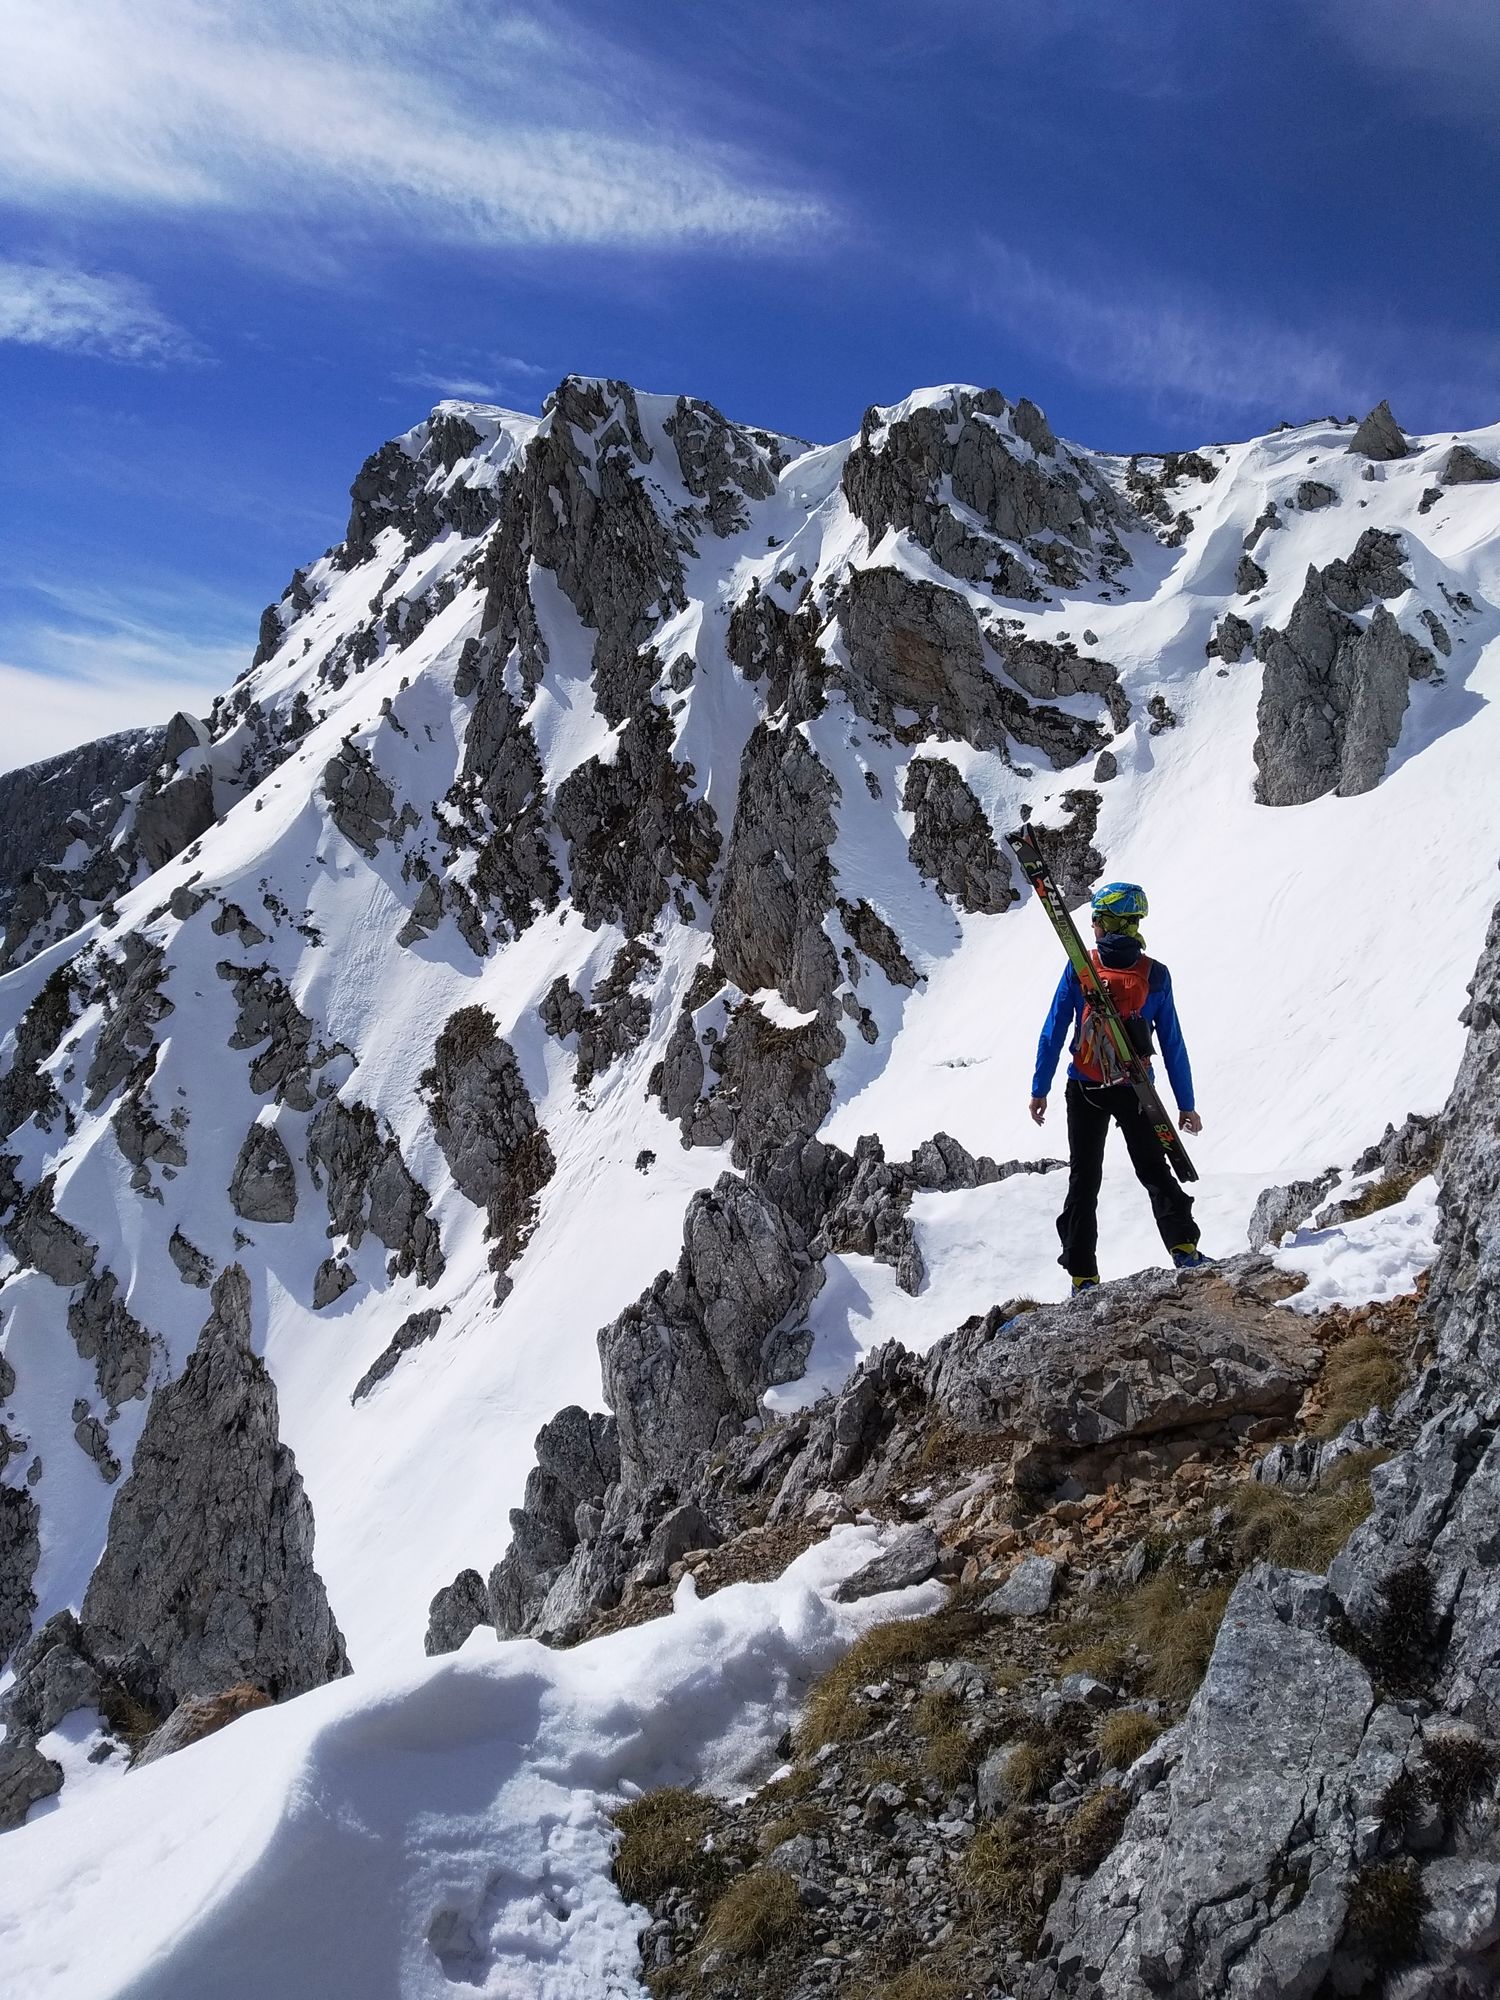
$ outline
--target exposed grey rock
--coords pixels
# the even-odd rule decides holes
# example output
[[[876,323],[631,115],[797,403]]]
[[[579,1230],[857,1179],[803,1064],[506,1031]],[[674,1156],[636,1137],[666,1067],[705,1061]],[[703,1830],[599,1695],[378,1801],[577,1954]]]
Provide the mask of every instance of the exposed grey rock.
[[[374,858],[382,841],[391,839],[395,807],[393,791],[378,772],[367,750],[347,739],[323,770],[322,781],[330,818],[347,840],[368,858]]]
[[[1326,1194],[1341,1178],[1339,1169],[1331,1166],[1316,1178],[1264,1189],[1258,1197],[1247,1232],[1250,1249],[1259,1250],[1279,1242],[1284,1235],[1299,1228],[1318,1208]]]
[[[0,1484],[0,1667],[28,1635],[37,1603],[31,1585],[40,1556],[39,1509],[33,1497],[23,1488]]]
[[[541,1607],[551,1583],[566,1566],[578,1546],[577,1514],[581,1502],[602,1503],[621,1473],[616,1419],[569,1405],[540,1430],[536,1440],[536,1462],[527,1478],[522,1507],[511,1511],[512,1545],[489,1579],[490,1615],[501,1638],[521,1633]]]
[[[326,1064],[333,1052],[315,1043],[313,1022],[295,1003],[285,981],[269,965],[241,966],[222,960],[216,968],[218,976],[232,984],[238,1012],[235,1029],[228,1042],[231,1049],[244,1051],[257,1050],[249,1070],[251,1089],[259,1094],[270,1093],[296,1111],[311,1111],[316,1101],[312,1072]]]
[[[15,1654],[13,1684],[0,1702],[0,1716],[9,1732],[36,1739],[52,1731],[69,1714],[80,1708],[99,1708],[103,1692],[100,1672],[74,1613],[65,1610],[48,1619]]]
[[[228,1267],[214,1285],[212,1311],[181,1378],[155,1392],[129,1474],[113,1504],[106,1547],[85,1594],[82,1621],[96,1650],[123,1651],[142,1642],[158,1665],[172,1698],[213,1692],[247,1680],[277,1698],[306,1690],[348,1670],[347,1656],[313,1561],[313,1517],[292,1454],[280,1441],[275,1385],[250,1345],[250,1283],[241,1266]]]
[[[1002,750],[1013,740],[1041,749],[1059,767],[1076,763],[1103,748],[1108,732],[1104,725],[1049,706],[1035,706],[987,669],[980,625],[968,601],[957,593],[886,567],[851,571],[839,602],[848,666],[831,668],[857,712],[882,728],[909,732],[915,716],[926,734],[961,739],[982,749]],[[1055,680],[1064,665],[1080,673],[1099,665],[1033,645],[1017,648],[1005,660],[1008,672],[1023,672],[1028,661]],[[1113,685],[1113,670],[1105,667],[1106,685]]]
[[[286,1147],[274,1126],[257,1122],[250,1128],[238,1154],[229,1189],[229,1199],[237,1214],[250,1221],[285,1224],[294,1220],[297,1204],[295,1168]]]
[[[315,1274],[311,1301],[314,1310],[321,1310],[334,1303],[357,1282],[354,1273],[347,1263],[329,1256],[321,1262]]]
[[[433,1656],[457,1650],[477,1627],[491,1622],[489,1594],[483,1577],[475,1569],[466,1569],[433,1597],[429,1610],[429,1622],[424,1645],[426,1655]]]
[[[123,1467],[111,1448],[108,1429],[99,1418],[90,1413],[86,1402],[78,1398],[73,1405],[74,1439],[85,1455],[95,1464],[106,1484],[115,1484]]]
[[[712,927],[718,968],[746,993],[773,987],[796,1009],[814,1009],[833,992],[838,980],[837,954],[821,926],[834,901],[830,850],[836,831],[837,783],[802,734],[794,729],[776,731],[761,723],[753,730],[743,755],[738,802]]]
[[[911,989],[917,984],[918,975],[904,951],[897,933],[865,899],[852,903],[840,898],[838,908],[846,930],[857,948],[881,968],[890,984]]]
[[[1347,452],[1378,461],[1399,459],[1407,455],[1410,448],[1406,439],[1393,417],[1388,400],[1383,399],[1363,419],[1346,448]]]
[[[1246,553],[1241,557],[1235,572],[1234,587],[1236,593],[1242,595],[1252,594],[1265,586],[1267,579],[1267,572]]]
[[[73,966],[66,962],[49,976],[16,1025],[11,1063],[0,1083],[0,1133],[9,1134],[31,1117],[48,1130],[64,1106],[55,1085],[44,1069],[73,1023],[79,984]]]
[[[1451,656],[1452,648],[1452,639],[1442,620],[1431,607],[1425,607],[1420,615],[1423,623],[1436,650],[1445,657]]]
[[[112,1407],[145,1394],[151,1368],[153,1339],[148,1331],[126,1308],[115,1275],[107,1269],[89,1278],[68,1308],[68,1328],[81,1357],[94,1362],[98,1395]]]
[[[111,1126],[122,1155],[137,1170],[131,1185],[144,1194],[153,1187],[149,1169],[153,1166],[180,1168],[188,1164],[188,1155],[178,1131],[158,1118],[144,1075],[139,1075],[133,1087],[123,1095],[111,1119]],[[187,1124],[186,1115],[179,1113],[177,1123],[180,1128]],[[154,1066],[154,1053],[146,1060]]]
[[[346,1237],[351,1248],[358,1248],[367,1228],[393,1254],[398,1275],[416,1274],[422,1284],[433,1285],[446,1269],[437,1225],[431,1214],[429,1195],[407,1169],[398,1141],[368,1106],[330,1097],[308,1126],[307,1158],[314,1185],[326,1189],[331,1233]]]
[[[1493,1384],[1500,1379],[1500,1247],[1495,1230],[1500,1217],[1500,1151],[1493,1125],[1494,1078],[1500,1071],[1500,907],[1493,911],[1464,1016],[1469,1030],[1465,1051],[1442,1121],[1442,1207],[1437,1259],[1432,1274],[1429,1311],[1439,1332],[1441,1358],[1448,1376],[1488,1409]]]
[[[1039,1615],[1050,1609],[1056,1585],[1057,1565],[1049,1558],[1032,1556],[1021,1559],[1003,1585],[982,1600],[981,1608],[991,1616],[1022,1617]]]
[[[1019,633],[1008,621],[986,621],[985,632],[1007,675],[1026,693],[1045,702],[1088,693],[1104,696],[1115,728],[1123,728],[1129,720],[1129,708],[1115,668],[1109,662],[1079,654],[1071,641],[1051,642]]]
[[[1220,620],[1215,633],[1218,656],[1227,664],[1237,664],[1253,644],[1253,630],[1248,621],[1227,611]]]
[[[935,1349],[926,1366],[926,1381],[933,1398],[963,1426],[1027,1441],[1041,1450],[1117,1450],[1123,1443],[1263,1415],[1292,1416],[1320,1358],[1303,1326],[1260,1296],[1259,1283],[1273,1271],[1264,1260],[1247,1258],[1218,1266],[1202,1283],[1184,1282],[1181,1273],[1149,1272],[1026,1317],[1027,1338],[1009,1339],[1000,1308],[965,1323]]]
[[[1087,1882],[1071,1881],[1049,1915],[1038,1963],[1023,1987],[1029,2000],[1079,1991],[1084,1966],[1095,1968],[1089,1990],[1105,2000],[1140,2000],[1163,1992],[1184,1996],[1314,1993],[1333,1965],[1346,1917],[1354,1821],[1374,1807],[1400,1765],[1411,1722],[1390,1712],[1388,1729],[1366,1731],[1376,1701],[1367,1675],[1330,1637],[1335,1606],[1321,1581],[1259,1565],[1240,1581],[1227,1612],[1205,1681],[1192,1706],[1171,1773],[1137,1803],[1117,1846]],[[1289,1896],[1282,1885],[1294,1877],[1304,1890]]]
[[[812,605],[789,611],[753,580],[750,591],[734,605],[727,628],[726,649],[731,660],[749,680],[767,682],[767,707],[772,716],[784,709],[792,721],[802,721],[822,713],[827,665],[818,641],[821,620]]]
[[[1412,578],[1401,568],[1404,559],[1400,538],[1379,528],[1364,529],[1349,558],[1336,560],[1319,573],[1325,593],[1338,609],[1350,614],[1362,610],[1374,600],[1397,598],[1412,588]]]
[[[1338,495],[1335,489],[1324,482],[1310,479],[1300,482],[1296,490],[1296,504],[1298,508],[1309,511],[1319,510],[1337,504]]]
[[[334,553],[338,568],[349,569],[372,558],[378,536],[389,527],[399,532],[408,554],[420,553],[448,527],[461,535],[474,536],[498,517],[506,485],[471,484],[463,463],[482,445],[479,431],[453,411],[439,411],[407,438],[391,440],[365,461],[351,488],[351,510],[345,543]],[[293,610],[300,609],[296,577],[290,594]]]
[[[578,1090],[586,1090],[595,1077],[640,1044],[650,1027],[652,1010],[650,998],[636,989],[660,970],[660,958],[640,939],[630,939],[615,956],[606,975],[596,984],[588,1006],[560,974],[537,1010],[548,1033],[562,1039],[577,1035],[577,1062],[574,1081]]]
[[[133,932],[124,939],[121,959],[106,982],[107,1018],[98,1036],[87,1076],[86,1109],[97,1110],[114,1089],[131,1078],[144,1058],[154,1052],[154,1025],[172,1012],[172,1005],[160,991],[167,971],[162,949]]]
[[[834,1594],[838,1602],[853,1602],[890,1590],[901,1589],[924,1582],[935,1573],[940,1557],[940,1549],[935,1533],[924,1523],[914,1523],[897,1530],[884,1550],[839,1584]]]
[[[0,775],[0,912],[39,861],[48,858],[69,816],[118,800],[142,781],[161,759],[165,727],[127,731],[90,742],[61,754]]]
[[[999,848],[981,804],[954,766],[945,758],[914,757],[907,768],[902,801],[903,809],[913,815],[914,823],[909,842],[910,859],[919,872],[967,911],[997,915],[1019,899],[1008,858]]]
[[[1311,569],[1284,632],[1268,627],[1257,640],[1257,652],[1265,667],[1258,713],[1256,798],[1263,805],[1299,804],[1333,790],[1346,797],[1373,789],[1383,775],[1390,752],[1398,742],[1409,695],[1411,645],[1383,604],[1363,629],[1329,600],[1321,573]]]
[[[366,1397],[375,1386],[391,1374],[404,1354],[434,1337],[445,1314],[446,1308],[430,1308],[411,1315],[403,1322],[387,1346],[356,1384],[351,1396],[351,1403],[356,1403]]]
[[[1280,518],[1277,502],[1273,499],[1268,501],[1260,514],[1244,538],[1243,546],[1247,549],[1253,548],[1263,533],[1282,529],[1285,525]]]
[[[717,1080],[713,1093],[694,1115],[693,1136],[711,1144],[733,1134],[732,1158],[738,1167],[757,1165],[790,1144],[818,1130],[830,1106],[833,1092],[826,1069],[844,1049],[844,1035],[835,1006],[826,1000],[806,1022],[788,1028],[776,1024],[751,1000],[732,1005],[723,1035],[712,1048],[709,1061]],[[722,1115],[728,1131],[715,1122]]]
[[[473,640],[465,654],[478,694],[465,736],[463,765],[448,802],[463,818],[463,844],[478,850],[472,886],[487,908],[498,914],[505,935],[521,935],[538,913],[555,909],[562,884],[551,854],[541,761],[521,708],[504,683],[505,645]],[[455,686],[460,695],[473,690],[462,665]],[[482,930],[470,945],[482,953],[485,943]]]
[[[215,1273],[214,1261],[193,1245],[178,1228],[174,1227],[168,1243],[168,1251],[184,1283],[199,1288],[206,1288],[212,1283]]]
[[[782,452],[765,450],[770,441],[765,433],[755,434],[728,422],[711,403],[679,395],[673,415],[665,421],[664,428],[673,441],[684,485],[691,494],[705,503],[704,511],[709,527],[720,537],[743,531],[750,523],[745,498],[765,499],[776,490],[776,471],[784,460]]]
[[[672,1566],[691,1553],[716,1547],[722,1539],[719,1531],[696,1504],[689,1502],[671,1508],[653,1528],[643,1559],[636,1572],[636,1581],[649,1586],[667,1581]]]
[[[39,1270],[57,1284],[68,1288],[81,1284],[92,1272],[98,1249],[83,1233],[56,1213],[54,1206],[55,1175],[49,1174],[23,1195],[2,1232],[6,1245],[22,1267]]]
[[[858,444],[846,460],[843,484],[851,509],[868,527],[872,545],[891,527],[904,529],[951,574],[964,580],[985,582],[999,595],[1038,599],[1049,585],[1074,585],[1091,575],[1109,575],[1129,562],[1115,527],[1130,511],[1087,462],[1058,444],[1040,410],[1025,400],[1012,408],[996,390],[952,390],[941,404],[922,407],[891,423],[876,408],[866,412]],[[947,504],[948,493],[984,525],[978,528]]]
[[[216,935],[227,936],[233,933],[242,949],[252,950],[267,941],[267,933],[252,921],[237,903],[225,901],[210,925]]]
[[[1445,458],[1439,473],[1440,482],[1446,485],[1500,481],[1500,468],[1467,445],[1458,443],[1452,447]]]
[[[421,886],[409,912],[407,920],[397,935],[397,943],[408,948],[432,933],[441,921],[444,907],[444,900],[441,880],[430,872],[421,877]]]
[[[618,1421],[622,1479],[637,1491],[661,1468],[683,1463],[712,1441],[724,1417],[739,1421],[753,1413],[764,1387],[763,1359],[766,1340],[788,1315],[806,1303],[821,1280],[797,1225],[746,1182],[726,1173],[715,1186],[692,1197],[685,1220],[683,1252],[675,1272],[663,1274],[599,1336],[604,1394]]]
[[[64,1775],[60,1765],[42,1754],[31,1740],[23,1736],[12,1737],[9,1733],[0,1745],[0,1832],[23,1826],[32,1805],[58,1792],[62,1787]]]
[[[471,1006],[454,1013],[436,1040],[433,1065],[419,1079],[432,1114],[434,1135],[461,1192],[487,1213],[487,1234],[495,1241],[490,1263],[497,1276],[497,1302],[510,1291],[506,1268],[519,1255],[534,1226],[541,1190],[552,1177],[555,1164],[545,1130],[540,1127],[512,1048],[499,1034],[493,1017],[483,1007]]]
[[[1092,774],[1092,780],[1096,784],[1111,781],[1118,774],[1118,762],[1113,752],[1106,750],[1101,752],[1096,760]]]
[[[1105,857],[1093,844],[1102,803],[1098,792],[1081,787],[1063,792],[1059,803],[1069,816],[1060,827],[1037,823],[1036,830],[1042,842],[1054,880],[1069,910],[1087,901],[1105,866]]]
[[[213,774],[207,762],[195,768],[177,771],[156,790],[149,778],[137,803],[133,828],[136,844],[149,869],[161,867],[211,828],[216,822]]]
[[[672,756],[672,726],[664,711],[649,701],[622,729],[611,761],[593,757],[572,772],[558,789],[555,804],[556,823],[568,845],[572,896],[591,927],[614,921],[629,935],[649,930],[680,879],[707,895],[710,874],[718,860],[721,838],[707,799],[691,797],[693,770]]]

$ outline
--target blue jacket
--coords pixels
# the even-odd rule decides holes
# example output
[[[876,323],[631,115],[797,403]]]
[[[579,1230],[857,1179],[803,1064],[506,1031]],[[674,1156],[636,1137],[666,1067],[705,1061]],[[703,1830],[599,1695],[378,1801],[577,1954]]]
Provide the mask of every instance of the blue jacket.
[[[1175,1008],[1169,971],[1159,960],[1152,962],[1147,998],[1140,1015],[1153,1026],[1179,1111],[1195,1109],[1190,1064]],[[1085,1001],[1082,984],[1070,963],[1060,981],[1038,1043],[1032,1095],[1041,1098],[1049,1093],[1062,1049],[1071,1032],[1070,1053],[1076,1049]],[[1086,1081],[1070,1062],[1068,1076]]]

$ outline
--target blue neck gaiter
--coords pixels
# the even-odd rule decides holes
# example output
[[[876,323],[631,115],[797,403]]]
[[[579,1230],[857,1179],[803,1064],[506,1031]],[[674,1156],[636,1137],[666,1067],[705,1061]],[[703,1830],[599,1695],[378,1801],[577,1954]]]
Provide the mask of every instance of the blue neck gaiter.
[[[1103,964],[1111,969],[1127,969],[1135,964],[1143,953],[1142,940],[1124,933],[1107,933],[1097,939],[1098,956]]]

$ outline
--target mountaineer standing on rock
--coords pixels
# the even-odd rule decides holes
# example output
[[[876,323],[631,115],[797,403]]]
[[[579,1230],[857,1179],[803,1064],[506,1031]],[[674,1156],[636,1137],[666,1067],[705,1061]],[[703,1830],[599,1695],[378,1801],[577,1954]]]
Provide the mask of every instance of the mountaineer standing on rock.
[[[1109,1120],[1119,1123],[1137,1176],[1148,1191],[1160,1236],[1179,1269],[1203,1264],[1191,1200],[1172,1172],[1167,1156],[1130,1084],[1122,1078],[1119,1057],[1096,1021],[1077,973],[1070,964],[1060,981],[1039,1040],[1030,1106],[1032,1120],[1041,1125],[1063,1042],[1073,1032],[1065,1097],[1070,1163],[1067,1197],[1057,1224],[1063,1248],[1058,1261],[1070,1272],[1074,1293],[1097,1287],[1097,1206]],[[1194,1104],[1191,1070],[1176,1012],[1168,968],[1145,955],[1139,927],[1149,908],[1144,891],[1134,883],[1109,883],[1096,892],[1090,909],[1097,942],[1091,959],[1142,1055],[1149,1053],[1154,1028],[1178,1107],[1180,1129],[1191,1134],[1203,1128]]]

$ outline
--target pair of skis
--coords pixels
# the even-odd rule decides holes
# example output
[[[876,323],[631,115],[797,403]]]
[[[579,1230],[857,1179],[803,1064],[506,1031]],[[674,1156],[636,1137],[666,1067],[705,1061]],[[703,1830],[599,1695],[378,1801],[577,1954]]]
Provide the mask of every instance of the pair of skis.
[[[1099,978],[1089,954],[1054,881],[1034,827],[1029,822],[1005,838],[1042,903],[1093,1010],[1108,1035],[1125,1076],[1134,1091],[1177,1177],[1185,1183],[1199,1178],[1151,1078],[1147,1061],[1139,1054],[1104,982]]]

